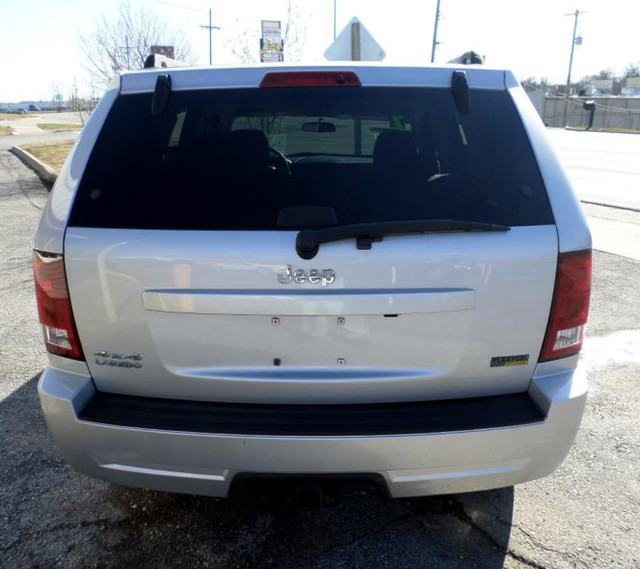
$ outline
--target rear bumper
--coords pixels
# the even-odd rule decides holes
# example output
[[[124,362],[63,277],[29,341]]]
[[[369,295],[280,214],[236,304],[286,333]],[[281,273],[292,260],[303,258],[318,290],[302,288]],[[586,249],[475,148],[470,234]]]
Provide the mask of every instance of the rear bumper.
[[[571,369],[533,380],[527,394],[486,399],[486,412],[482,416],[483,399],[438,403],[387,406],[373,411],[390,417],[389,429],[378,426],[379,421],[359,423],[348,418],[365,410],[354,408],[344,414],[301,422],[277,416],[277,429],[266,415],[264,423],[272,425],[264,430],[254,421],[251,427],[241,427],[228,416],[215,420],[215,404],[187,406],[186,422],[175,419],[176,407],[169,401],[163,414],[161,401],[97,394],[90,376],[48,367],[40,378],[39,391],[45,418],[61,454],[78,471],[116,483],[168,491],[226,497],[235,474],[288,474],[300,476],[324,474],[377,475],[385,481],[391,496],[400,497],[465,492],[513,485],[550,474],[562,462],[575,438],[586,402],[587,384],[582,372]],[[502,406],[510,406],[519,408],[505,413],[495,412]],[[343,412],[335,405],[327,414]],[[347,421],[336,433],[338,420]],[[218,406],[219,416],[225,406]]]

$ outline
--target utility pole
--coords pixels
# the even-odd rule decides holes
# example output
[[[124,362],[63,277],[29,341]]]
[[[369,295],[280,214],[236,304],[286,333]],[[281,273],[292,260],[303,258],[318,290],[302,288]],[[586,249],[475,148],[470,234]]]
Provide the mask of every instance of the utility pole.
[[[575,47],[577,41],[576,36],[579,14],[584,13],[576,9],[574,13],[565,14],[565,16],[574,16],[574,23],[571,47],[570,57],[565,93],[565,102],[563,116],[563,126],[567,126],[569,92],[570,88],[572,67]]]
[[[78,94],[78,90],[77,85],[76,78],[74,75],[74,79],[72,87],[72,107],[75,111],[76,105],[77,107]]]
[[[567,88],[570,84],[572,67],[574,53],[574,49],[576,44],[576,34],[578,22],[579,14],[584,13],[576,9],[574,13],[570,14],[566,14],[566,16],[574,16],[574,24],[570,57],[568,73],[567,80]]]
[[[202,25],[199,27],[209,30],[209,65],[212,65],[212,31],[222,29],[218,26],[212,26],[212,9],[209,9],[209,25]]]
[[[435,54],[436,48],[438,44],[437,37],[438,25],[440,17],[440,0],[437,0],[435,19],[433,37],[431,56],[431,63],[434,63],[435,59]]]
[[[333,38],[335,41],[336,37],[336,0],[333,0]]]
[[[129,44],[129,37],[125,35],[125,46],[118,46],[117,49],[118,52],[124,53],[124,66],[119,61],[115,62],[114,67],[114,72],[118,72],[123,70],[132,70],[133,68],[131,64],[131,53],[133,49]],[[141,65],[141,62],[138,64]]]

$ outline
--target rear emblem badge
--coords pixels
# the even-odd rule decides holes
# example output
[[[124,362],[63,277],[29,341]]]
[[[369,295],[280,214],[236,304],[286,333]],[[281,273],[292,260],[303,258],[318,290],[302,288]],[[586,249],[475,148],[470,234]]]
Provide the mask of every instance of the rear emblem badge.
[[[516,355],[496,357],[491,358],[490,367],[508,367],[526,365],[529,363],[529,354],[523,355]]]
[[[319,284],[324,287],[325,287],[334,283],[336,279],[336,275],[334,269],[310,269],[309,271],[305,271],[302,269],[295,269],[290,265],[286,265],[284,271],[284,272],[278,274],[277,279],[280,284],[288,284],[292,282],[299,284],[309,283],[312,284]]]
[[[126,354],[102,350],[94,354],[95,358],[95,362],[97,365],[114,367],[129,368],[134,368],[138,369],[142,367],[142,362],[141,364],[142,357],[137,353]]]

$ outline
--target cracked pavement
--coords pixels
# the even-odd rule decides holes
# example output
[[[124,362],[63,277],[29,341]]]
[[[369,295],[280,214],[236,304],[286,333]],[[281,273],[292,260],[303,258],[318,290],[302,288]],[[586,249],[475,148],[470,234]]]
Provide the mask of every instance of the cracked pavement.
[[[341,504],[333,509],[265,508],[209,498],[156,492],[112,485],[77,474],[58,456],[41,414],[37,397],[37,376],[47,362],[38,329],[31,279],[31,239],[48,191],[13,155],[0,147],[0,226],[2,230],[0,265],[0,503],[0,565],[3,569],[42,568],[191,567],[230,568],[422,568],[640,568],[640,425],[637,420],[640,403],[640,261],[597,251],[594,256],[594,284],[588,337],[583,355],[592,387],[586,413],[576,442],[563,466],[551,477],[510,488],[476,493],[413,499],[386,500],[368,486],[346,486]],[[624,213],[624,223],[640,224],[640,214]],[[622,214],[607,210],[608,220]]]

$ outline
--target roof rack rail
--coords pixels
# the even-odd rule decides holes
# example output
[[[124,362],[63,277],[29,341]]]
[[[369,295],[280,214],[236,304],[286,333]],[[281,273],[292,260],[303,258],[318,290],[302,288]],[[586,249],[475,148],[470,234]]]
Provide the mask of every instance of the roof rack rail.
[[[187,64],[178,60],[174,59],[158,54],[151,54],[145,60],[143,68],[146,69],[158,68],[179,67],[186,67]]]
[[[457,57],[447,62],[450,63],[455,63],[468,65],[471,64],[485,64],[485,58],[481,55],[474,51],[468,51]]]

